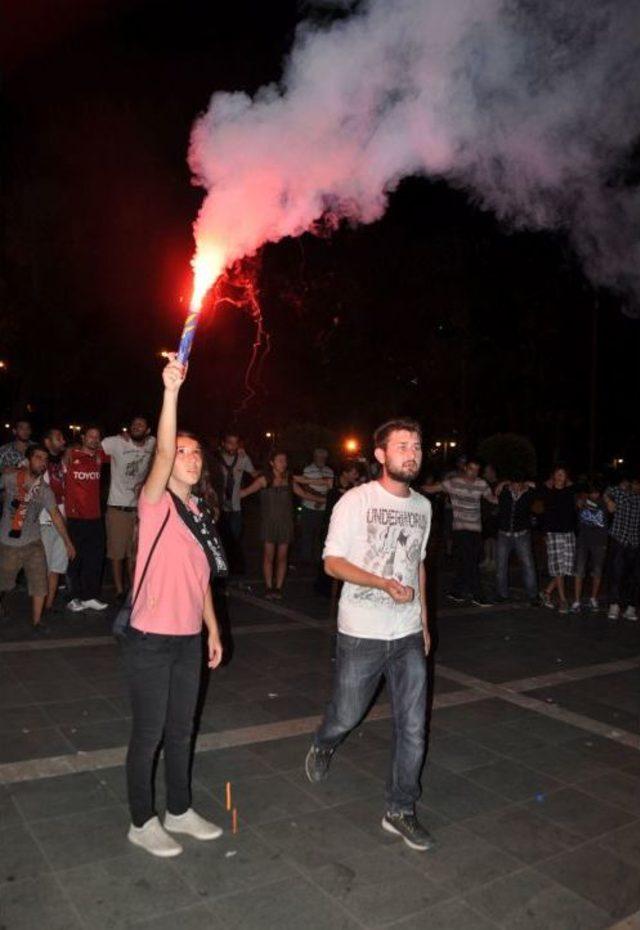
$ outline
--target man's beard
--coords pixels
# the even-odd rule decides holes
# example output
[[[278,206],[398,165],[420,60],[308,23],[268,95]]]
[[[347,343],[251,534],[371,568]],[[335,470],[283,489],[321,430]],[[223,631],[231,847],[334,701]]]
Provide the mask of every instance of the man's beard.
[[[387,475],[393,480],[404,483],[408,485],[415,479],[419,471],[418,467],[412,468],[410,474],[406,471],[402,471],[394,469],[386,465],[385,468]]]

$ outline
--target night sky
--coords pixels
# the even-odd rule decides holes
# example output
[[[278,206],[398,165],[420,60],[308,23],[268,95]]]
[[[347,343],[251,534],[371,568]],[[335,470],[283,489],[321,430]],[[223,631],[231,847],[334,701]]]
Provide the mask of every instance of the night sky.
[[[159,397],[160,350],[176,346],[190,288],[191,226],[204,194],[191,185],[185,158],[191,124],[215,90],[254,90],[277,77],[303,10],[294,2],[154,3],[132,0],[30,2],[6,14],[2,39],[2,234],[0,356],[9,366],[0,377],[0,408],[3,421],[31,409],[36,426],[96,420],[112,431],[140,410],[155,418]],[[255,446],[264,433],[294,422],[323,424],[340,436],[352,432],[365,437],[377,421],[405,412],[421,419],[429,439],[454,437],[468,450],[497,430],[523,432],[537,444],[541,469],[559,458],[580,469],[588,464],[590,396],[596,347],[596,464],[621,456],[629,463],[640,459],[640,428],[630,413],[637,396],[640,321],[625,317],[616,294],[592,290],[562,235],[509,232],[471,202],[466,192],[416,177],[401,183],[382,222],[266,247],[253,267],[271,343],[252,397],[241,409],[254,329],[247,314],[225,305],[206,317],[197,338],[182,402],[183,423],[209,436],[234,421]]]

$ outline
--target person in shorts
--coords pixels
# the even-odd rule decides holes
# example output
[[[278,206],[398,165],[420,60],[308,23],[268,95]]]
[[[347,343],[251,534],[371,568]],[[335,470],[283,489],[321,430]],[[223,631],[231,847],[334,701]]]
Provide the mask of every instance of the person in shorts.
[[[5,495],[5,504],[0,522],[0,592],[4,594],[14,588],[17,576],[21,570],[25,572],[29,594],[32,600],[33,627],[40,627],[48,587],[47,566],[44,547],[40,535],[39,518],[42,510],[47,510],[52,518],[53,524],[63,540],[70,560],[75,557],[75,551],[67,532],[64,521],[56,504],[54,493],[44,480],[48,457],[47,449],[40,445],[34,445],[27,450],[27,464],[21,468],[5,470],[0,477],[0,483]]]
[[[133,576],[133,545],[137,504],[137,493],[146,479],[155,445],[155,438],[151,436],[148,421],[144,416],[135,416],[131,420],[126,434],[113,435],[102,439],[102,449],[110,458],[110,486],[106,514],[107,557],[111,562],[117,600],[124,599],[125,583],[124,567],[127,563],[129,578]]]
[[[45,611],[52,611],[61,576],[66,574],[68,566],[68,555],[64,541],[54,524],[48,511],[44,508],[39,517],[41,538],[45,551],[48,574],[48,590],[45,605]],[[44,479],[53,492],[58,509],[64,518],[65,513],[64,504],[64,453],[66,445],[65,437],[59,428],[52,427],[44,434],[42,442],[48,453],[47,469],[44,474]]]
[[[589,609],[595,612],[599,609],[598,597],[601,585],[607,548],[608,530],[608,513],[603,496],[603,488],[593,484],[588,490],[586,495],[577,499],[577,522],[578,528],[576,548],[575,581],[575,595],[571,610],[575,614],[583,608],[581,602],[584,580],[588,568],[591,575],[591,596],[589,600]]]
[[[576,511],[575,500],[576,490],[569,478],[567,469],[557,465],[539,493],[544,505],[543,524],[547,554],[549,582],[542,593],[542,603],[547,608],[554,609],[552,594],[557,588],[558,596],[558,613],[569,614],[569,608],[566,595],[565,578],[574,575],[575,559],[575,523]]]

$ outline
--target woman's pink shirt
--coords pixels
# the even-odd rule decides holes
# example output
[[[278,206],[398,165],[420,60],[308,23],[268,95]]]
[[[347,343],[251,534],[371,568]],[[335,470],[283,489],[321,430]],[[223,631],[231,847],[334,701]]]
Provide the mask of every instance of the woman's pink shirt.
[[[139,523],[139,539],[133,591],[137,591],[139,581],[151,547],[169,508],[169,518],[152,556],[143,584],[132,613],[131,625],[140,631],[166,635],[190,635],[200,632],[202,627],[205,595],[210,582],[210,568],[205,554],[177,512],[169,493],[165,491],[158,503],[150,503],[143,488],[138,505]],[[195,504],[189,504],[196,513]]]

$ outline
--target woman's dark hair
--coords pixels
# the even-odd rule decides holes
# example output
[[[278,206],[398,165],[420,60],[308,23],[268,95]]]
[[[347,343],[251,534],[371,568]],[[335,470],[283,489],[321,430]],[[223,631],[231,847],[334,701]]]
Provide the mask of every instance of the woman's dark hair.
[[[202,455],[202,472],[199,480],[193,487],[193,493],[198,497],[202,498],[217,522],[220,513],[218,497],[212,483],[208,462],[205,454],[204,447],[198,436],[189,431],[183,430],[179,430],[176,435],[176,439],[183,438],[188,438],[193,440],[199,444]]]
[[[37,443],[28,447],[25,453],[25,457],[30,461],[34,454],[38,452],[42,452],[48,455],[50,454],[48,450],[43,444]]]
[[[275,448],[270,451],[268,455],[266,466],[263,471],[264,476],[267,482],[268,488],[273,484],[274,472],[273,464],[277,456],[284,455],[287,459],[287,464],[289,457],[285,449]],[[288,478],[290,474],[289,464],[286,473]]]

